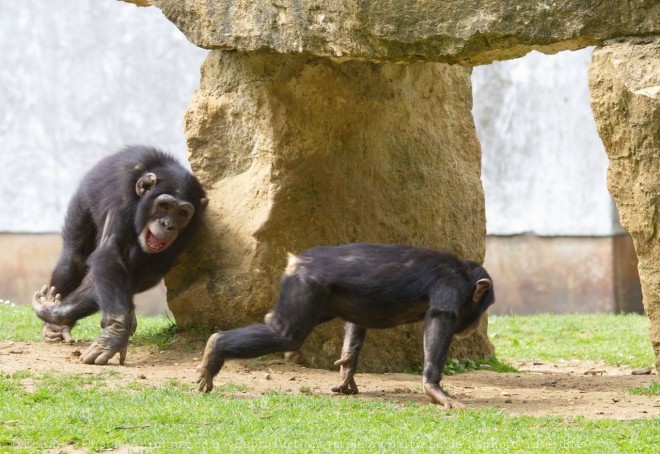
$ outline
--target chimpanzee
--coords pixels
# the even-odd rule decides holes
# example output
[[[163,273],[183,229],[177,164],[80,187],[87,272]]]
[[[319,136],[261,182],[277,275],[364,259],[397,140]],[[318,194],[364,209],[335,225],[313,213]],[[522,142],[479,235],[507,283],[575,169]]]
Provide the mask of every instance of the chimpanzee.
[[[32,304],[38,316],[45,321],[42,334],[46,341],[71,341],[71,329],[78,320],[101,310],[103,334],[81,355],[81,361],[88,364],[105,364],[119,351],[119,363],[124,364],[129,338],[137,328],[133,295],[155,286],[164,276],[190,240],[208,200],[202,187],[195,177],[171,156],[151,147],[130,146],[101,160],[83,178],[69,205],[63,228],[63,250],[51,277],[50,285],[35,293]]]
[[[387,328],[424,319],[424,352],[423,389],[432,401],[447,408],[464,406],[448,396],[439,385],[449,346],[454,336],[465,337],[478,326],[481,316],[495,300],[491,278],[483,267],[474,262],[459,259],[450,253],[401,245],[385,245],[356,243],[338,246],[323,246],[307,250],[297,256],[289,255],[288,264],[281,278],[279,299],[273,309],[267,314],[263,323],[214,334],[208,339],[200,368],[199,391],[212,391],[214,378],[228,358],[249,358],[275,352],[297,350],[316,325],[338,317],[347,321],[341,358],[334,364],[341,366],[341,382],[331,390],[345,394],[354,394],[358,392],[354,377],[359,353],[365,338],[367,328]]]

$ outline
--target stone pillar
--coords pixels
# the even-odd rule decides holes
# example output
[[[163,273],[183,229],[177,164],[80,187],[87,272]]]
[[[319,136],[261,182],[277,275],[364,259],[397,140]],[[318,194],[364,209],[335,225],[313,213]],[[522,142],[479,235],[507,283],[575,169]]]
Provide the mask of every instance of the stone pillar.
[[[464,258],[483,261],[485,230],[484,199],[480,178],[480,151],[471,114],[470,68],[433,63],[401,64],[348,61],[344,63],[299,54],[245,53],[213,50],[202,68],[201,85],[185,118],[190,163],[209,193],[206,229],[196,246],[188,250],[184,262],[167,276],[170,308],[181,326],[201,323],[224,330],[261,320],[277,297],[278,279],[285,265],[287,252],[298,252],[312,246],[361,241],[408,244],[449,249]],[[396,329],[370,332],[361,357],[361,370],[384,371],[420,366],[422,355],[421,325],[415,324]],[[340,353],[343,334],[342,322],[337,321],[318,327],[302,348],[308,366],[330,367]],[[478,334],[454,345],[454,355],[483,358],[493,353],[484,325]]]
[[[656,357],[656,369],[660,370],[660,38],[644,40],[612,42],[594,51],[592,63],[589,74],[592,106],[600,135],[605,145],[610,161],[608,173],[608,187],[617,204],[622,225],[632,236],[639,261],[639,271],[645,311],[651,322],[650,336]]]

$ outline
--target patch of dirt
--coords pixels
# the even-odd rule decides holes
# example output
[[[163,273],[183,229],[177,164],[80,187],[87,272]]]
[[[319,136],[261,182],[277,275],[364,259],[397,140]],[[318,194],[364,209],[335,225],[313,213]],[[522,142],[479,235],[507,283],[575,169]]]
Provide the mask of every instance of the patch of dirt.
[[[512,363],[521,373],[502,373],[480,370],[443,378],[442,386],[469,408],[496,408],[513,415],[553,416],[624,419],[660,417],[660,396],[642,396],[629,394],[630,389],[649,385],[659,379],[655,371],[650,375],[632,375],[631,368],[581,361],[568,361],[558,363],[530,362]],[[23,371],[36,373],[53,372],[87,374],[102,374],[111,369],[114,373],[106,380],[110,385],[133,381],[143,381],[146,386],[158,386],[172,380],[190,384],[194,383],[197,377],[196,368],[201,358],[201,347],[197,354],[178,349],[159,351],[148,348],[131,348],[124,366],[118,365],[116,356],[108,366],[92,366],[79,363],[80,352],[88,346],[89,342],[79,342],[72,345],[38,343],[4,342],[0,344],[0,372],[7,374]],[[272,357],[270,359],[248,360],[229,360],[215,380],[215,391],[224,385],[238,385],[238,395],[255,396],[272,390],[294,394],[336,395],[329,389],[339,382],[339,372],[307,368]],[[361,394],[353,396],[337,396],[337,398],[366,399],[379,399],[397,402],[428,402],[421,389],[421,378],[417,375],[397,373],[381,374],[357,373],[356,380]],[[34,386],[28,378],[25,383],[27,389]]]

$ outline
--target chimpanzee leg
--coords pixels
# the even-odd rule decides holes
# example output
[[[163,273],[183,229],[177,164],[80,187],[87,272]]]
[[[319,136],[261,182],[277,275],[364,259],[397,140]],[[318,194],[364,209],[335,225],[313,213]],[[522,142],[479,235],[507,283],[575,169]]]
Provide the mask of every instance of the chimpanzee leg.
[[[199,390],[209,392],[213,387],[213,377],[220,371],[226,359],[237,358],[252,358],[275,352],[290,351],[298,349],[313,327],[307,332],[300,330],[292,337],[282,334],[270,325],[262,324],[256,324],[245,327],[217,333],[210,336],[205,347],[204,356],[200,367]]]
[[[118,352],[120,365],[124,363],[127,352],[129,338],[135,331],[137,327],[137,322],[126,268],[119,249],[111,240],[109,240],[93,253],[88,261],[90,265],[90,274],[94,287],[94,296],[102,315],[101,325],[103,329],[102,333],[83,353],[80,360],[84,363],[101,365],[105,364]]]
[[[358,356],[366,336],[366,328],[354,324],[349,322],[345,324],[345,334],[341,358],[333,364],[341,366],[340,371],[342,382],[336,386],[332,388],[332,391],[344,394],[358,394],[358,389],[354,379],[354,375],[357,365]]]
[[[62,234],[63,248],[55,268],[51,275],[50,286],[55,287],[60,295],[65,298],[79,286],[87,272],[86,260],[94,249],[97,231],[90,213],[86,208],[81,194],[76,193],[70,203],[66,216]]]
[[[73,292],[80,287],[87,272],[86,260],[94,247],[96,234],[95,225],[88,210],[84,208],[79,194],[76,194],[68,210],[63,231],[63,248],[56,266],[51,276],[50,284],[35,295],[33,302],[47,307],[55,303],[55,293],[65,300]],[[76,320],[96,311],[96,303],[92,300],[90,308],[77,308],[83,312],[83,315],[63,316],[75,321],[69,324],[61,324],[44,322],[41,333],[46,342],[72,342],[71,329]],[[72,300],[81,301],[81,297],[77,297]],[[87,290],[81,290],[82,294],[86,294]]]
[[[41,291],[34,294],[32,305],[38,316],[45,322],[41,332],[44,339],[48,342],[62,341],[72,343],[71,331],[77,320],[97,312],[98,308],[91,280],[87,277],[77,289],[63,300],[55,287],[44,286]]]
[[[423,381],[423,389],[432,402],[442,405],[445,408],[463,408],[464,405],[450,398],[440,387],[440,382],[443,369],[446,362],[448,350],[453,337],[454,324],[456,316],[449,312],[441,311],[432,307],[428,312],[426,317],[424,331],[424,358]]]
[[[220,370],[227,358],[251,358],[261,356],[269,353],[291,351],[298,349],[319,321],[319,316],[327,295],[327,290],[317,285],[305,281],[304,277],[295,274],[282,278],[280,286],[280,297],[274,308],[266,318],[267,322],[213,334],[207,341],[202,362],[199,368],[199,390],[209,392],[213,387],[213,378]]]

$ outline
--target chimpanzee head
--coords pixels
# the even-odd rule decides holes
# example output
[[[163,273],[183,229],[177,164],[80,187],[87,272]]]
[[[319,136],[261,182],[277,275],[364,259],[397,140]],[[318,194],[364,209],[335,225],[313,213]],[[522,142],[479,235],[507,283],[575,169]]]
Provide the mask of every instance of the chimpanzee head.
[[[461,306],[458,316],[458,323],[454,334],[459,338],[464,338],[476,330],[479,325],[482,314],[495,302],[495,298],[492,280],[485,269],[481,266],[474,262],[466,261],[470,270],[472,275],[471,282],[471,296],[469,302]]]
[[[157,175],[158,171],[145,173],[136,181],[135,190],[140,200],[137,208],[136,221],[139,227],[138,239],[141,247],[146,254],[156,254],[166,251],[184,231],[199,212],[205,208],[208,202],[198,181],[186,171],[183,175],[174,175],[172,169],[163,168],[161,172],[162,178]]]

